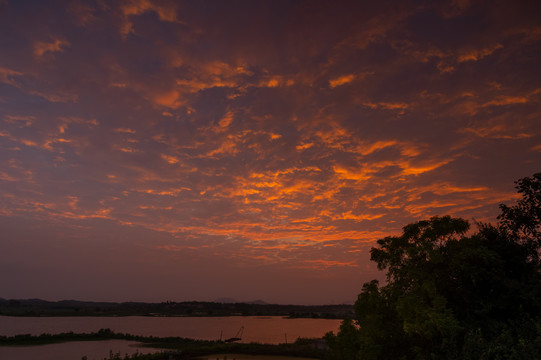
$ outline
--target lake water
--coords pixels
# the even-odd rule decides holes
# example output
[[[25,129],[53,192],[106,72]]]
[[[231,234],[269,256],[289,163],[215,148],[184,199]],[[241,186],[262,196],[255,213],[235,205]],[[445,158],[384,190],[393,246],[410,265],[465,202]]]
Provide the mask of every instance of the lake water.
[[[235,336],[241,327],[244,327],[241,343],[255,342],[275,344],[295,341],[298,337],[309,338],[318,338],[330,331],[337,332],[341,321],[332,319],[291,319],[280,317],[246,317],[242,316],[222,317],[140,317],[136,316],[120,317],[16,317],[0,316],[0,335],[9,336],[20,334],[38,335],[44,333],[53,334],[72,331],[76,333],[89,332],[95,332],[103,328],[108,328],[115,332],[127,333],[135,335],[164,337],[168,336],[207,340],[227,339]],[[102,351],[99,355],[88,348],[82,349],[82,344],[67,343],[28,347],[0,347],[0,359],[46,359],[41,355],[52,353],[58,354],[51,358],[57,360],[79,359],[86,354],[89,359],[101,359],[108,357],[109,351],[125,353],[135,353],[134,342],[115,341],[83,342],[88,347],[99,347]],[[23,351],[38,351],[39,356],[24,357]],[[71,351],[78,348],[85,351],[75,354]],[[18,354],[4,353],[4,351],[19,351]],[[63,352],[69,353],[69,357],[61,357]],[[113,345],[124,347],[120,348],[109,347]],[[139,348],[139,352],[145,351]]]

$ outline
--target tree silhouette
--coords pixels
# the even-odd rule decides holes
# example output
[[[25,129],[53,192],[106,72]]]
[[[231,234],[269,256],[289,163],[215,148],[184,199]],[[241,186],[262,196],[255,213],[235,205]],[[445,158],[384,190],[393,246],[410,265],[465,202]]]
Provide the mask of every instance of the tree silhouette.
[[[435,217],[404,226],[402,235],[387,237],[377,241],[378,246],[371,250],[371,258],[381,270],[385,270],[387,283],[382,286],[375,280],[364,285],[355,305],[355,319],[344,323],[337,335],[329,333],[326,338],[330,348],[329,357],[335,359],[514,359],[538,358],[541,353],[541,275],[539,263],[541,204],[541,173],[517,181],[517,188],[522,197],[514,206],[501,205],[502,212],[498,226],[477,223],[477,233],[466,237],[470,225],[466,220],[449,216]]]

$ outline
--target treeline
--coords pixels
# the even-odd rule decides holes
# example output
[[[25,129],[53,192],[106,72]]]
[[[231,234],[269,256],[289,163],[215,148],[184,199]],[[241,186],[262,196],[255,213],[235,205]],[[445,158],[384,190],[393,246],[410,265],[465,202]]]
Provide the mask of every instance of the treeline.
[[[541,172],[530,177],[517,181],[517,190],[522,197],[514,206],[500,205],[501,213],[496,224],[476,223],[476,231],[471,231],[469,221],[448,216],[437,217],[407,225],[400,236],[390,236],[380,240],[371,251],[371,259],[376,262],[379,269],[387,272],[387,282],[383,286],[376,280],[365,283],[355,305],[355,315],[353,319],[343,321],[338,334],[327,333],[326,339],[330,347],[329,358],[334,360],[439,359],[456,360],[541,359]]]
[[[117,303],[113,302],[92,302],[68,300],[53,302],[37,299],[13,300],[0,299],[0,315],[11,316],[281,316],[299,318],[315,318],[342,319],[353,315],[353,305],[287,305],[248,303],[191,302],[169,302],[154,303],[132,302]]]

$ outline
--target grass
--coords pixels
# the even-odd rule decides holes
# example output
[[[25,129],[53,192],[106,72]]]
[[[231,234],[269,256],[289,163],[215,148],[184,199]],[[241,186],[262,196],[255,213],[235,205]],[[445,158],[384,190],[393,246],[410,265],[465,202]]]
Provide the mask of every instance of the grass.
[[[241,343],[227,343],[220,341],[199,340],[177,337],[164,337],[140,336],[114,332],[109,329],[102,329],[97,332],[89,333],[75,333],[43,334],[36,336],[25,334],[17,335],[9,337],[0,335],[0,346],[30,346],[50,344],[74,341],[94,341],[118,339],[123,340],[137,341],[148,347],[164,349],[164,352],[149,354],[139,354],[127,355],[123,357],[119,354],[110,354],[109,360],[145,360],[178,359],[196,359],[206,355],[215,354],[233,359],[229,354],[258,355],[300,357],[315,359],[321,359],[326,351],[314,348],[312,339],[298,339],[295,343],[274,345],[270,344],[251,343],[247,344]]]

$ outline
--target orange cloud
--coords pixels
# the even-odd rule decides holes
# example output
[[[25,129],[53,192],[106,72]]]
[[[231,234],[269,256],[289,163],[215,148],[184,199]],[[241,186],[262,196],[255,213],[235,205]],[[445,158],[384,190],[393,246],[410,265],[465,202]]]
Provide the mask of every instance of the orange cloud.
[[[218,147],[212,150],[208,151],[205,155],[207,157],[215,157],[218,155],[222,156],[225,155],[233,155],[237,154],[240,150],[237,145],[241,141],[241,136],[235,135],[228,135],[221,143]]]
[[[341,179],[359,181],[366,181],[370,179],[371,177],[368,170],[358,171],[360,172],[351,171],[345,168],[337,166],[336,165],[333,169],[334,171]]]
[[[282,76],[278,76],[274,75],[276,76],[269,76],[265,78],[264,78],[259,82],[257,86],[259,87],[263,87],[274,88],[281,86],[291,86],[295,84],[295,80],[291,78],[287,78]]]
[[[217,87],[226,87],[244,91],[245,84],[242,78],[251,76],[254,74],[244,66],[240,65],[239,66],[220,61],[213,61],[209,62],[199,63],[191,65],[193,66],[192,78],[177,79],[176,83],[183,92],[195,93],[207,89]]]
[[[329,86],[332,88],[346,84],[351,82],[357,77],[353,74],[349,74],[349,75],[340,76],[340,77],[333,79],[329,81]]]
[[[26,146],[40,148],[40,144],[36,141],[30,139],[22,138],[18,138],[14,136],[12,136],[9,132],[5,131],[0,131],[0,135],[1,137],[5,137],[14,142],[17,142]]]
[[[133,153],[138,152],[138,150],[134,148],[130,147],[115,146],[116,149],[122,152],[127,153]]]
[[[70,43],[64,40],[56,39],[51,42],[43,42],[39,41],[34,43],[34,55],[38,57],[42,57],[45,53],[63,52],[65,47],[70,46]]]
[[[136,33],[133,28],[133,24],[129,19],[129,17],[143,14],[147,12],[152,11],[156,13],[161,21],[170,22],[178,22],[176,3],[168,3],[156,1],[156,2],[149,0],[127,0],[120,8],[124,18],[121,28],[121,33],[124,38],[131,33]]]
[[[15,77],[23,75],[23,73],[6,68],[0,67],[0,82],[3,83],[14,86],[19,87],[19,85],[15,78]]]
[[[148,194],[164,196],[175,196],[184,191],[191,191],[191,189],[186,187],[176,187],[172,188],[169,188],[164,190],[158,189],[137,189],[133,191],[135,191]]]
[[[371,154],[379,150],[380,150],[398,145],[398,142],[394,140],[389,140],[385,141],[377,141],[373,143],[363,143],[358,146],[356,150],[356,152],[364,156]]]
[[[113,130],[116,132],[132,134],[135,134],[136,132],[135,130],[128,128],[117,128]]]
[[[159,94],[155,96],[154,96],[153,100],[155,104],[173,109],[176,109],[182,105],[184,104],[181,100],[180,92],[176,90],[171,90]]]
[[[166,161],[170,164],[175,164],[179,162],[180,161],[179,158],[178,158],[174,156],[163,154],[159,155]]]
[[[432,171],[455,160],[451,157],[450,159],[446,159],[438,161],[430,161],[422,165],[415,166],[409,161],[398,164],[402,169],[403,175],[419,175],[428,172]]]
[[[16,124],[21,126],[28,127],[32,125],[35,122],[36,118],[35,116],[23,116],[9,115],[5,115],[3,119],[4,122],[12,124]]]
[[[233,112],[229,111],[220,119],[217,126],[212,129],[216,132],[222,132],[226,131],[234,119],[234,115]]]
[[[407,211],[412,214],[421,216],[427,214],[433,215],[442,212],[447,213],[448,210],[442,210],[442,208],[452,208],[458,205],[456,202],[451,202],[441,201],[437,200],[439,201],[434,201],[426,203],[420,204],[415,204],[407,205],[403,208]]]
[[[97,126],[100,124],[99,123],[95,118],[87,119],[80,117],[72,116],[70,117],[61,117],[59,118],[63,123],[68,124],[83,124],[89,127]]]
[[[296,146],[296,149],[299,150],[304,150],[309,148],[315,145],[314,144],[313,142],[308,142],[310,143],[303,143]]]
[[[172,22],[176,20],[176,9],[170,4],[166,4],[163,2],[153,2],[149,0],[132,0],[127,2],[121,6],[121,10],[125,16],[135,15],[139,15],[144,13],[148,11],[155,11],[159,16],[160,20]]]
[[[486,48],[478,49],[464,50],[459,54],[457,58],[460,63],[464,62],[473,61],[477,61],[492,54],[497,50],[503,48],[503,45],[499,44],[495,46]]]
[[[118,88],[126,88],[127,86],[127,84],[126,83],[118,82],[111,82],[110,85],[111,87]]]
[[[50,150],[50,151],[57,150],[54,146],[54,145],[64,143],[71,143],[71,141],[70,139],[60,138],[52,138],[54,139],[50,139],[46,140],[42,146],[43,149]],[[64,152],[60,150],[61,154],[62,153]]]
[[[529,102],[527,97],[517,96],[500,96],[495,99],[490,101],[483,104],[482,103],[482,107],[495,106],[502,106],[516,104],[521,104]]]
[[[468,127],[459,131],[464,132],[471,133],[483,138],[504,139],[515,140],[529,138],[535,136],[530,133],[521,132],[517,132],[515,128],[510,127],[503,124],[489,124],[485,125],[479,125],[475,127]]]
[[[442,61],[440,61],[437,66],[441,74],[451,73],[455,71],[455,67]]]
[[[1,181],[5,181],[12,182],[18,181],[20,180],[4,172],[0,172],[0,179]]]
[[[451,183],[436,183],[430,187],[430,191],[434,193],[439,195],[443,195],[459,193],[485,192],[489,192],[490,190],[487,186],[467,187],[462,187],[450,184]]]
[[[344,149],[349,145],[351,145],[350,141],[351,137],[349,131],[345,128],[337,124],[331,124],[331,128],[327,129],[315,130],[317,131],[313,134],[318,137],[321,142],[325,145],[332,148]]]
[[[332,218],[335,220],[353,220],[358,221],[373,220],[378,219],[386,215],[387,214],[361,214],[357,215],[352,212],[353,211],[350,211],[337,215]]]
[[[77,102],[78,100],[78,95],[74,93],[60,92],[48,92],[38,91],[32,90],[34,91],[29,91],[30,94],[38,96],[52,103],[58,103]]]
[[[400,114],[404,114],[406,109],[408,109],[409,105],[405,103],[398,103],[380,102],[376,103],[370,102],[364,102],[363,105],[368,107],[372,109],[377,109],[394,110],[398,110]]]

